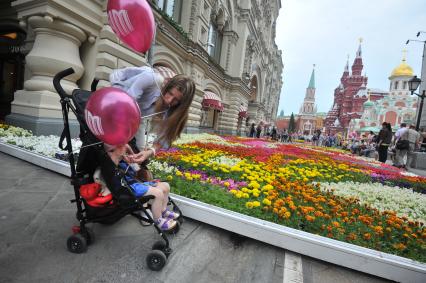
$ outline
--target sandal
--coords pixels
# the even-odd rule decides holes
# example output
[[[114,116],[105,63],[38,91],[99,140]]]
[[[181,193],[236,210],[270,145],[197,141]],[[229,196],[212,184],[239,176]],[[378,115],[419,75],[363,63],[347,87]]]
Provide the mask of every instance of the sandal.
[[[166,210],[162,212],[162,217],[164,218],[171,219],[175,220],[180,217],[180,214],[177,212],[171,211],[167,209]]]
[[[163,218],[159,218],[155,223],[160,229],[160,230],[164,231],[168,231],[172,229],[176,226],[176,221],[175,221],[171,219]]]

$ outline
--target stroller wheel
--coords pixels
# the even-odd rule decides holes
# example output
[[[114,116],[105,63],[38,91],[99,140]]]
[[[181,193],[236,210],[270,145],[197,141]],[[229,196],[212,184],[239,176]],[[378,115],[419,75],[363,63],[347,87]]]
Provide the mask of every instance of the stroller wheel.
[[[150,252],[146,258],[146,261],[149,268],[150,269],[154,271],[160,271],[165,265],[167,261],[167,257],[166,256],[162,251],[158,250],[152,250],[154,251]]]
[[[92,229],[87,227],[86,228],[86,235],[84,235],[85,239],[86,239],[87,245],[90,245],[94,243],[95,241],[95,235]]]
[[[168,258],[172,252],[172,249],[170,248],[166,248],[166,244],[161,240],[159,240],[155,242],[152,247],[152,250],[159,250],[163,252],[166,256]]]
[[[70,236],[67,241],[67,247],[70,252],[75,253],[82,253],[86,251],[87,249],[87,242],[85,237],[82,237],[84,236],[80,234],[77,234]]]

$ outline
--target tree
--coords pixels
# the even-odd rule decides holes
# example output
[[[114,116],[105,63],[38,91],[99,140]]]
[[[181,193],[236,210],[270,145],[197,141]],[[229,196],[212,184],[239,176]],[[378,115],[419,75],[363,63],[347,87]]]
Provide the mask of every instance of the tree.
[[[290,117],[289,125],[288,127],[288,131],[289,133],[293,133],[295,129],[296,125],[295,124],[295,120],[293,112]]]

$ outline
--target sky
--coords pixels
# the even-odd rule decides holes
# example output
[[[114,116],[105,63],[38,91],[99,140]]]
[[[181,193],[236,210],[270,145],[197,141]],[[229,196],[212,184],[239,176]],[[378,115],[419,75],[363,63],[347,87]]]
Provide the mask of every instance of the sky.
[[[426,40],[426,32],[416,37],[418,31],[426,31],[426,0],[281,0],[282,7],[277,20],[276,44],[282,52],[282,58],[284,66],[282,77],[283,85],[281,90],[278,114],[283,110],[285,115],[296,114],[303,102],[313,67],[315,63],[316,104],[318,112],[328,112],[333,105],[334,90],[339,83],[349,54],[349,67],[352,66],[359,43],[359,38],[362,38],[362,56],[364,67],[363,71],[368,77],[367,88],[376,88],[389,91],[389,77],[393,69],[400,64],[403,54],[402,50],[406,49],[407,63],[414,69],[414,74],[420,77],[423,48],[423,43],[417,42],[412,42],[405,44],[408,39]]]

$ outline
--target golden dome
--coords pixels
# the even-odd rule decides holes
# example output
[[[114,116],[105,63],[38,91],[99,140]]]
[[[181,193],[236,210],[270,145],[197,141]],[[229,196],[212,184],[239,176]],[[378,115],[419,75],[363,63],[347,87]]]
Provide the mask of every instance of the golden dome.
[[[394,69],[393,70],[391,74],[391,77],[404,76],[412,76],[414,75],[413,70],[405,61],[406,61],[405,58],[403,58],[401,64]]]

